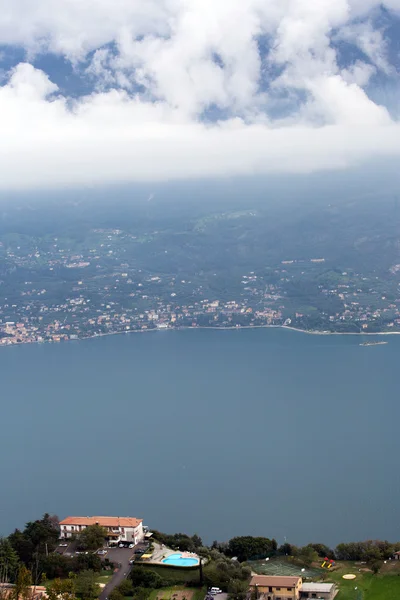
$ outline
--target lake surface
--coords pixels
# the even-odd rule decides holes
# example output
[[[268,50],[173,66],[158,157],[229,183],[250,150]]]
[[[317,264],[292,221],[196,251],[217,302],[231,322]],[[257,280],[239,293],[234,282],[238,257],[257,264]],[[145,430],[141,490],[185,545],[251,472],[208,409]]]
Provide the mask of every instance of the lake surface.
[[[333,545],[341,541],[374,538],[400,540],[398,501],[400,495],[399,392],[400,336],[388,336],[389,345],[361,348],[359,336],[315,336],[279,329],[240,330],[236,331],[190,330],[112,336],[56,345],[30,345],[0,349],[1,415],[0,460],[0,533],[5,534],[48,511],[60,515],[126,515],[143,517],[146,525],[169,532],[199,533],[207,543],[240,535],[264,535],[298,544],[321,541]]]

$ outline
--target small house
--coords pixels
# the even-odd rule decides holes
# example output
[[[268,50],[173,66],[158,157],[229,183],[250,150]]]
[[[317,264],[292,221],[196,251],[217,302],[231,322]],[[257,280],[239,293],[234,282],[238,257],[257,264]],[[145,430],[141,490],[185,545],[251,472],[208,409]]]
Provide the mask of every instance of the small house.
[[[252,592],[258,600],[300,600],[300,590],[302,585],[302,581],[301,577],[289,576],[278,576],[254,575],[250,582],[250,592]]]
[[[300,598],[303,599],[331,600],[334,598],[338,591],[338,590],[334,583],[303,583],[300,592]]]

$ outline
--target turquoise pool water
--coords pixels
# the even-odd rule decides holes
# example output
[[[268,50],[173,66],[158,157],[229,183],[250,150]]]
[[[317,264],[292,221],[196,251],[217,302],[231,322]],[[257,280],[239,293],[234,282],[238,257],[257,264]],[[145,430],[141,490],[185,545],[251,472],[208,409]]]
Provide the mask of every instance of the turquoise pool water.
[[[182,557],[182,554],[178,553],[177,554],[173,554],[163,560],[162,563],[167,565],[174,566],[185,567],[194,566],[199,564],[199,560],[196,558],[186,558]]]

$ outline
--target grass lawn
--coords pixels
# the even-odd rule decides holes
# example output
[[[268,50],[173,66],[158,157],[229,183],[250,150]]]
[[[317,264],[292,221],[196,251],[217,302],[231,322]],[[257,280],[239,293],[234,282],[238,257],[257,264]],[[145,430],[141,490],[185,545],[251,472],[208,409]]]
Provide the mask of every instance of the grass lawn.
[[[335,582],[338,586],[340,590],[335,600],[395,600],[400,599],[400,568],[394,564],[382,567],[382,572],[375,576],[371,572],[359,571],[359,567],[353,563],[340,563],[337,569],[327,576],[326,582]],[[346,573],[352,573],[356,574],[356,579],[352,580],[343,580],[342,575]]]
[[[181,568],[165,567],[149,564],[137,562],[136,565],[142,567],[142,566],[159,574],[162,578],[165,581],[171,585],[176,585],[180,583],[184,584],[189,582],[194,582],[194,586],[199,580],[200,574],[199,569],[187,569]]]
[[[187,598],[191,598],[191,600],[204,600],[207,591],[206,587],[200,588],[193,588],[178,586],[172,586],[170,587],[163,588],[152,590],[150,595],[149,600],[157,600],[157,598],[162,598],[162,600],[173,600],[173,594],[178,593],[180,597],[184,596]]]
[[[97,578],[96,579],[97,583],[100,584],[107,584],[110,580],[113,574],[113,571],[106,571],[104,570],[99,573]]]

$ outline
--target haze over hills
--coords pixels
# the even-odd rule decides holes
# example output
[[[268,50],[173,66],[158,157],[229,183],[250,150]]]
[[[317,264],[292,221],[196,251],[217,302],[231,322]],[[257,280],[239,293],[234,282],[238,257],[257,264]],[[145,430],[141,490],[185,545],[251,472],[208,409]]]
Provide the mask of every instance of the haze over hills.
[[[76,202],[79,196],[72,194],[69,201],[58,199],[4,204],[0,221],[1,285],[3,301],[0,306],[2,342],[72,339],[105,333],[185,326],[233,327],[237,326],[288,325],[307,330],[358,333],[390,332],[400,330],[400,236],[400,207],[398,197],[393,191],[343,198],[331,189],[326,195],[317,189],[307,197],[278,193],[273,197],[261,186],[248,198],[243,181],[230,197],[231,183],[209,188],[206,197],[200,201],[190,196],[190,187],[161,188],[155,195],[131,190],[136,200],[117,195],[112,204],[97,197]]]

